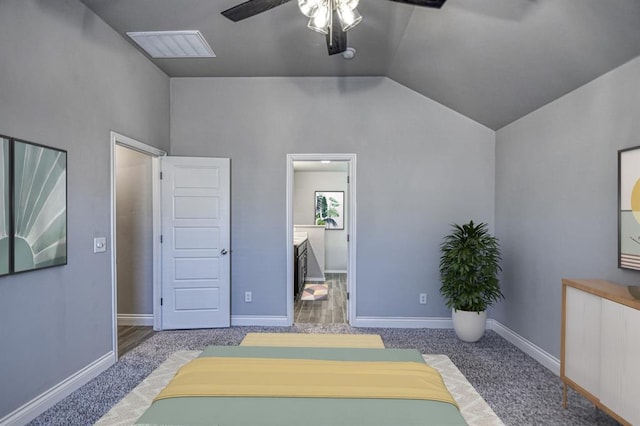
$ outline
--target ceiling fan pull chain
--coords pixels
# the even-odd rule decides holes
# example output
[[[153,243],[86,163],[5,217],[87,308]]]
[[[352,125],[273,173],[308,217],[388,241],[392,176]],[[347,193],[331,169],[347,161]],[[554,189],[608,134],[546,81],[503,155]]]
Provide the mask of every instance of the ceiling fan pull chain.
[[[329,2],[329,7],[330,13],[328,29],[329,29],[329,38],[330,42],[329,45],[332,46],[333,44],[333,25],[334,5],[335,7],[334,2],[336,0],[328,0]]]

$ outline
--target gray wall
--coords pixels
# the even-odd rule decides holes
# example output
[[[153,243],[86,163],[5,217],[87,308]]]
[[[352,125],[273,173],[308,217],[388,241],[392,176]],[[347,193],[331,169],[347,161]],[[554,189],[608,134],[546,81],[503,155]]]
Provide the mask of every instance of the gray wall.
[[[417,317],[450,315],[439,296],[439,245],[451,222],[476,220],[494,223],[494,187],[495,133],[488,129],[386,78],[378,77],[322,78],[220,78],[172,79],[171,155],[230,157],[232,162],[232,315],[286,315],[286,153],[357,153],[357,316]],[[425,306],[418,304],[419,292],[428,292],[430,302]],[[253,291],[253,303],[243,303],[244,291]]]
[[[504,253],[503,287],[507,299],[496,308],[495,318],[516,332],[555,356],[560,356],[561,282],[562,277],[607,279],[626,284],[638,284],[640,273],[617,269],[617,149],[640,145],[640,57],[498,131],[496,147],[496,213],[497,235],[501,240]]]
[[[345,198],[344,221],[344,230],[325,230],[325,263],[324,268],[325,272],[346,272],[348,255],[347,237],[348,227],[348,208],[346,204],[348,193],[347,172],[310,172],[300,171],[295,173],[294,182],[293,218],[294,224],[315,225],[315,207],[314,203],[315,191],[319,190],[332,191],[344,191]]]
[[[640,123],[640,58],[500,130],[494,144],[494,132],[386,78],[263,78],[173,79],[171,85],[172,105],[171,151],[174,155],[219,156],[232,158],[233,264],[232,312],[237,315],[284,315],[286,311],[285,170],[287,153],[345,152],[358,154],[358,316],[445,316],[449,314],[438,296],[438,246],[450,223],[473,220],[493,223],[504,250],[503,284],[507,300],[495,307],[495,318],[551,353],[559,356],[560,279],[565,276],[606,278],[624,283],[638,283],[638,273],[617,270],[617,149],[639,145]],[[0,340],[3,352],[0,367],[0,418],[111,350],[111,299],[109,253],[92,254],[92,237],[109,235],[109,130],[113,130],[169,151],[169,79],[79,2],[72,0],[2,0],[0,12],[0,133],[68,150],[68,237],[69,265],[0,278]],[[417,303],[419,292],[428,292],[429,302],[425,308]],[[242,303],[242,294],[253,290],[254,303]]]
[[[84,6],[75,0],[1,0],[0,8],[0,133],[68,150],[68,265],[0,278],[0,418],[112,350],[110,253],[92,254],[92,239],[96,236],[108,236],[110,229],[110,152],[109,131],[113,130],[168,150],[169,79]]]
[[[116,209],[117,231],[116,237],[117,251],[117,302],[118,314],[153,314],[153,244],[152,175],[151,157],[130,149],[120,146],[116,146]]]

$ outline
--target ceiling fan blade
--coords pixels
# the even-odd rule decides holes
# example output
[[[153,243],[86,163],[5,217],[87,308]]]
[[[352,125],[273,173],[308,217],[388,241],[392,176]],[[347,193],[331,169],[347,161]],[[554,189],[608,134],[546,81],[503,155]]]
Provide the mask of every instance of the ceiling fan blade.
[[[418,6],[428,7],[435,8],[441,8],[443,4],[444,4],[446,0],[390,0],[400,3],[408,4]]]
[[[333,55],[344,52],[347,47],[347,33],[342,30],[338,16],[336,11],[334,11],[332,26],[330,33],[326,34],[326,42],[329,55]]]
[[[221,14],[231,20],[237,22],[266,11],[286,3],[291,0],[249,0],[224,11]]]

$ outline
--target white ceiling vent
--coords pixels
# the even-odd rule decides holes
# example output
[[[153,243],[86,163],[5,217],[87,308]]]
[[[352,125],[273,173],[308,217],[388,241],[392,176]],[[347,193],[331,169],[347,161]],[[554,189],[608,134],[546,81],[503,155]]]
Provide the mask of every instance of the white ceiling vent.
[[[215,57],[215,54],[207,42],[199,31],[194,30],[192,31],[165,31],[143,32],[127,32],[126,34],[132,39],[153,58],[186,58]]]

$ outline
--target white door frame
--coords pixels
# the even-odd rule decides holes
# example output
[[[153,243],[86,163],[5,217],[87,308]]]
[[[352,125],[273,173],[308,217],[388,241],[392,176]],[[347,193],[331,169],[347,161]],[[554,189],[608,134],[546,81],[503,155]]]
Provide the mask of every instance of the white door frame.
[[[111,130],[110,138],[111,186],[110,190],[111,206],[111,227],[110,231],[111,249],[111,274],[112,296],[112,342],[113,350],[117,360],[118,349],[117,334],[117,291],[116,236],[116,146],[122,146],[134,150],[151,157],[152,163],[152,180],[153,244],[153,327],[155,331],[161,329],[161,313],[160,304],[161,284],[160,279],[161,275],[160,244],[161,224],[160,187],[159,176],[160,166],[159,162],[160,157],[165,156],[167,152],[115,132]]]
[[[347,302],[348,318],[350,324],[354,324],[356,316],[356,202],[356,154],[287,154],[286,185],[286,244],[287,286],[286,290],[287,304],[287,322],[292,325],[294,320],[293,279],[294,281],[293,242],[293,205],[294,161],[320,161],[327,160],[348,162],[349,188],[345,201],[348,207],[348,237],[349,235],[347,270],[347,290],[349,297]]]

